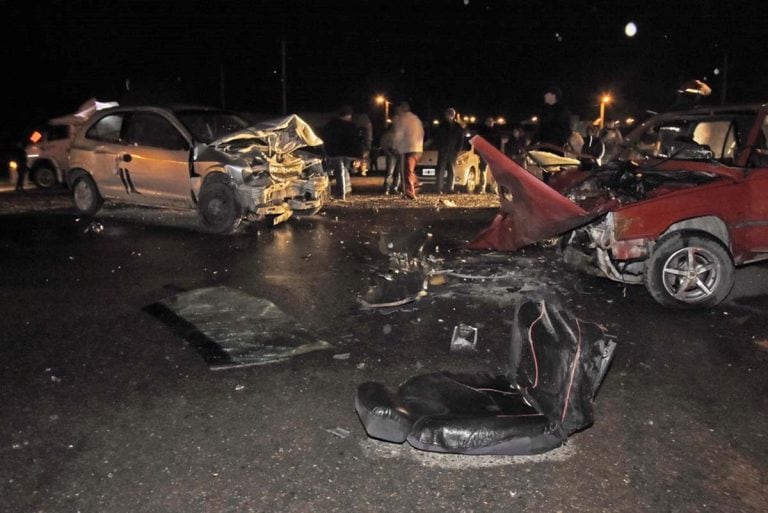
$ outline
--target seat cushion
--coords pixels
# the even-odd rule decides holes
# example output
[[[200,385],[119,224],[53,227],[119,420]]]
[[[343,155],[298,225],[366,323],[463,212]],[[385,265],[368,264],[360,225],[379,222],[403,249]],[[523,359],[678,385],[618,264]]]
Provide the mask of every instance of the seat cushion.
[[[412,377],[402,384],[396,392],[379,383],[369,382],[359,385],[356,398],[356,410],[369,436],[390,442],[401,443],[407,440],[413,447],[427,451],[466,454],[533,454],[549,450],[562,444],[563,440],[556,427],[526,401],[506,376],[482,372],[467,372],[461,373],[439,372]]]

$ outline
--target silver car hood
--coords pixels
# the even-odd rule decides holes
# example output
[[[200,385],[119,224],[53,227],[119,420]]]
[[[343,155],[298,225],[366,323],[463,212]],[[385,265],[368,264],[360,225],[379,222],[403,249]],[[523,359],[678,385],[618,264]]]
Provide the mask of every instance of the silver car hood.
[[[316,135],[312,128],[298,116],[293,114],[288,116],[262,122],[224,137],[212,142],[210,146],[234,156],[241,156],[259,152],[271,157],[289,154],[301,148],[309,146],[318,146],[323,144],[322,139]]]

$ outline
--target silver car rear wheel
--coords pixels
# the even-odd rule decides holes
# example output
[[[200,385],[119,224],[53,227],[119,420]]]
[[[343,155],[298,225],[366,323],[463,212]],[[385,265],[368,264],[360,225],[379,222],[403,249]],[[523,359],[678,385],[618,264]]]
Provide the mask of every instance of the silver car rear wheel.
[[[32,179],[36,186],[42,189],[48,189],[54,187],[57,183],[56,172],[48,166],[41,166],[34,169],[32,173]]]
[[[91,177],[87,175],[82,175],[76,179],[73,188],[73,200],[75,207],[79,213],[87,215],[93,215],[99,210],[103,203],[103,200],[96,185]]]

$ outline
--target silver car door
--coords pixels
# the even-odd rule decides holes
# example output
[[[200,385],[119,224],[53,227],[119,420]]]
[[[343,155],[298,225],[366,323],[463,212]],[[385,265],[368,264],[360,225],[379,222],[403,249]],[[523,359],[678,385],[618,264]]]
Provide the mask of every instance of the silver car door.
[[[190,182],[190,144],[186,137],[165,117],[153,112],[136,112],[130,118],[125,133],[126,145],[119,156],[118,174],[123,184],[124,190],[132,202],[151,205],[193,207]]]

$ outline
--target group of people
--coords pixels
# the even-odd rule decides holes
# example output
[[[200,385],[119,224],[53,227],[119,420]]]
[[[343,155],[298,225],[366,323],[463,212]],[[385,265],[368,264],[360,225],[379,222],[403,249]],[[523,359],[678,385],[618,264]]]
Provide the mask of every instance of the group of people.
[[[530,139],[521,125],[513,125],[510,136],[503,138],[493,118],[489,116],[478,130],[479,135],[518,164],[523,165],[525,153],[530,145],[561,155],[568,152],[578,154],[584,169],[590,169],[600,165],[603,160],[611,158],[620,150],[623,137],[615,122],[608,122],[604,130],[594,124],[587,126],[585,137],[573,129],[571,114],[562,102],[562,91],[555,86],[544,90],[543,102],[538,119],[537,128]],[[384,195],[391,195],[400,190],[406,199],[415,199],[420,185],[415,169],[424,151],[424,125],[418,116],[412,112],[409,103],[404,101],[397,105],[391,126],[381,135],[380,146],[386,161],[386,173],[384,183]],[[353,167],[365,161],[371,146],[370,127],[361,141],[361,127],[352,121],[353,111],[351,107],[343,107],[335,118],[325,125],[321,130],[330,170],[335,181],[333,191],[335,197],[343,199],[351,192],[350,172]],[[462,148],[465,129],[455,108],[447,108],[443,114],[443,121],[436,127],[432,138],[433,148],[437,150],[436,187],[438,194],[453,193],[456,159]],[[495,192],[495,185],[489,173],[487,162],[481,157],[477,188],[482,193],[488,191]]]
[[[567,150],[575,154],[579,154],[583,169],[591,169],[600,165],[603,160],[610,160],[620,152],[624,137],[620,131],[616,121],[610,121],[602,128],[594,123],[587,126],[585,138],[573,128],[569,111],[562,103],[562,91],[556,87],[551,87],[544,91],[544,105],[541,111],[538,128],[532,142],[541,143],[544,148],[561,155]]]
[[[387,172],[385,180],[385,194],[394,193],[402,184],[404,198],[415,199],[419,183],[416,173],[416,165],[423,153],[424,129],[422,121],[412,111],[407,101],[397,105],[392,125],[382,137],[381,144],[387,159]],[[337,116],[321,128],[328,164],[334,180],[333,194],[336,198],[343,199],[351,192],[350,171],[356,163],[365,162],[365,149],[360,146],[360,131],[357,125],[352,121],[353,111],[350,107],[342,107]]]

